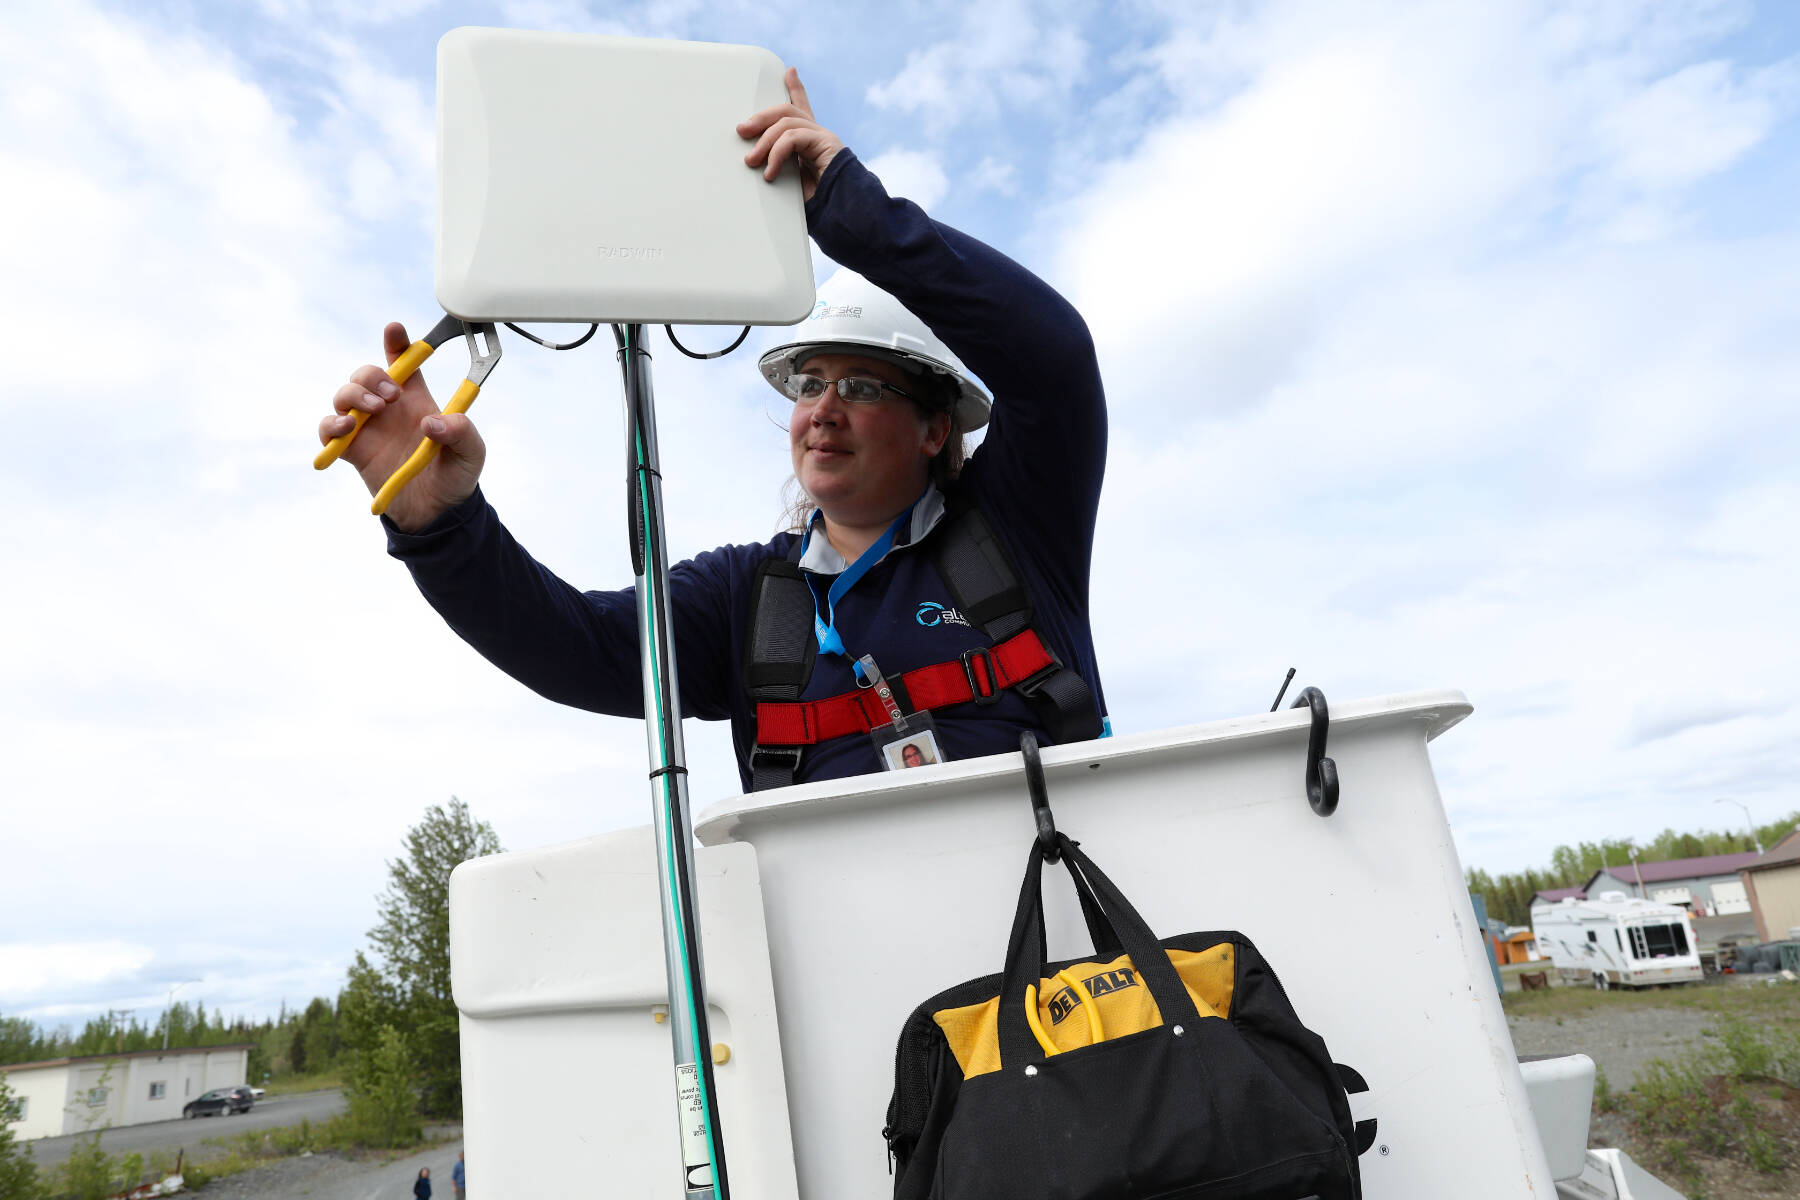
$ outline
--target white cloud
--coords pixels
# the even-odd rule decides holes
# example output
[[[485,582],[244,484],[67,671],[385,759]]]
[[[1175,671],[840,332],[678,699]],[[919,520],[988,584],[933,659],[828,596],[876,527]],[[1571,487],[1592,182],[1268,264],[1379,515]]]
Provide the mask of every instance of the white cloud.
[[[908,199],[929,211],[937,205],[949,191],[949,181],[936,156],[928,152],[905,149],[893,149],[885,152],[868,161],[867,166],[881,180],[890,195]]]
[[[982,159],[971,172],[969,181],[972,187],[979,191],[991,191],[1007,197],[1017,196],[1020,191],[1017,168],[1011,163],[1000,160],[991,155]]]
[[[56,943],[20,943],[0,944],[0,1004],[15,1005],[20,999],[36,994],[89,986],[139,970],[152,959],[153,953],[149,947],[115,940]]]
[[[1061,214],[1059,273],[1097,334],[1115,417],[1093,605],[1116,723],[1135,729],[1228,715],[1272,692],[1285,666],[1343,696],[1449,685],[1469,691],[1478,713],[1435,749],[1454,825],[1470,861],[1506,870],[1546,859],[1550,845],[1582,836],[1716,823],[1709,788],[1774,798],[1793,767],[1800,712],[1772,708],[1644,736],[1670,719],[1638,708],[1644,695],[1680,695],[1687,714],[1724,713],[1739,701],[1744,666],[1781,675],[1800,665],[1780,613],[1800,599],[1800,557],[1776,529],[1797,439],[1780,399],[1800,389],[1791,280],[1800,265],[1800,230],[1744,243],[1682,234],[1691,186],[1726,175],[1794,112],[1789,61],[1756,71],[1706,56],[1742,12],[1671,7],[1640,25],[1596,17],[1546,22],[1520,7],[1298,5],[1272,6],[1197,27],[1149,58],[1215,71],[1177,96],[1176,113],[1106,168]],[[1155,605],[1146,605],[1141,563],[1153,563]],[[1616,246],[1627,225],[1650,240]]]
[[[987,121],[1013,111],[1056,107],[1081,77],[1089,51],[1066,6],[1032,4],[1027,0],[999,0],[993,3],[963,7],[956,27],[940,41],[910,52],[902,69],[890,79],[869,85],[866,100],[877,108],[922,116],[933,130],[941,131],[973,121]]]

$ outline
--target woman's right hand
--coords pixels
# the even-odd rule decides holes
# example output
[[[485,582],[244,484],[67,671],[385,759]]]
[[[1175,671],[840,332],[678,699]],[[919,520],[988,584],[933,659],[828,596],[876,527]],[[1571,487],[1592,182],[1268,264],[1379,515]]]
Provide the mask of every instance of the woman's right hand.
[[[342,457],[357,470],[372,496],[407,459],[423,437],[440,444],[440,453],[392,501],[386,514],[402,532],[418,532],[474,492],[485,458],[485,445],[467,414],[441,414],[421,374],[416,372],[401,386],[395,384],[383,368],[365,364],[333,396],[334,414],[321,420],[319,434],[322,445],[354,428],[353,409],[371,414]],[[411,345],[403,326],[398,322],[386,325],[383,336],[386,363],[391,364]]]

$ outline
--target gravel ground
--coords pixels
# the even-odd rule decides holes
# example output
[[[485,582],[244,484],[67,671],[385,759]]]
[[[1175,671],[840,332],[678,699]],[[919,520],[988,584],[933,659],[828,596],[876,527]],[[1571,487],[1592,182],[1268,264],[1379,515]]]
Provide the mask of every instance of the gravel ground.
[[[327,1152],[277,1161],[267,1166],[228,1177],[204,1186],[192,1194],[207,1200],[283,1200],[302,1197],[317,1198],[341,1192],[369,1173],[368,1165],[353,1162],[334,1153]]]
[[[1509,1014],[1508,1022],[1518,1055],[1585,1053],[1593,1059],[1615,1091],[1633,1087],[1640,1067],[1653,1058],[1673,1059],[1703,1042],[1702,1030],[1714,1021],[1711,1013],[1688,1007],[1621,1007],[1614,1011],[1556,1016]]]
[[[280,1160],[268,1166],[219,1180],[191,1193],[199,1200],[411,1200],[413,1182],[422,1166],[431,1168],[434,1200],[451,1200],[454,1194],[449,1176],[463,1145],[460,1139],[387,1163],[357,1162],[332,1152]]]

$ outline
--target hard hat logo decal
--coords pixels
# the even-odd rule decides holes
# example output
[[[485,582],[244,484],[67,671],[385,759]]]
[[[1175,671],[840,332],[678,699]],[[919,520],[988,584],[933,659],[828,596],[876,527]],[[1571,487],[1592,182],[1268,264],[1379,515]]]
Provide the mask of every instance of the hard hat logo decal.
[[[861,305],[844,305],[830,306],[824,301],[818,301],[809,319],[813,320],[823,320],[838,317],[846,317],[861,318],[863,310]]]

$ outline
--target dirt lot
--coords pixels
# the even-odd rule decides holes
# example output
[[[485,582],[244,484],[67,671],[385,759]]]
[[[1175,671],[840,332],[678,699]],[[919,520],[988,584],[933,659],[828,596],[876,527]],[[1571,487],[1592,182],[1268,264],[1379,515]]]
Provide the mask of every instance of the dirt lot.
[[[1645,1065],[1653,1060],[1676,1061],[1721,1047],[1716,1031],[1724,1013],[1776,1037],[1800,1041],[1800,984],[1774,987],[1711,983],[1643,993],[1599,992],[1576,988],[1507,995],[1504,1002],[1516,1050],[1520,1055],[1584,1053],[1592,1057],[1613,1092],[1624,1093],[1642,1080]],[[1766,1079],[1753,1085],[1761,1122],[1783,1146],[1788,1166],[1778,1173],[1758,1172],[1743,1157],[1688,1155],[1686,1177],[1670,1156],[1667,1136],[1646,1134],[1630,1119],[1628,1103],[1611,1112],[1595,1111],[1589,1144],[1617,1146],[1694,1200],[1763,1200],[1800,1195],[1800,1091]],[[1708,1104],[1706,1097],[1694,1096],[1694,1105]]]

